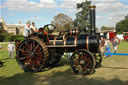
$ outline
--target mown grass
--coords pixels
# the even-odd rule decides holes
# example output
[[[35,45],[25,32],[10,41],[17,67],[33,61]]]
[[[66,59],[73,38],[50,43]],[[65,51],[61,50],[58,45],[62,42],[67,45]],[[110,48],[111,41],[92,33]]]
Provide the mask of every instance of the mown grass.
[[[77,75],[76,75],[73,73],[69,64],[69,60],[67,58],[63,58],[60,62],[58,66],[54,68],[50,68],[43,72],[33,73],[26,73],[20,68],[15,59],[14,60],[8,59],[8,53],[6,48],[7,46],[7,44],[2,44],[3,49],[0,49],[0,60],[4,62],[4,66],[2,67],[0,67],[0,85],[128,85],[128,56],[112,56],[112,58],[108,57],[109,58],[103,58],[102,67],[97,69],[96,68],[96,72],[90,75],[85,76]],[[119,49],[118,52],[121,53],[128,53],[128,42],[121,42],[118,49]]]

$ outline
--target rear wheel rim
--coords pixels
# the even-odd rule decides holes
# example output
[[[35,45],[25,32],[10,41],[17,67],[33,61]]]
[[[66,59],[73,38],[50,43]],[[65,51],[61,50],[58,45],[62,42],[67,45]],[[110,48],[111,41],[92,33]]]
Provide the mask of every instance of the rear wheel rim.
[[[43,68],[46,63],[47,58],[46,60],[46,58],[48,53],[47,52],[47,48],[45,47],[43,42],[38,39],[34,38],[36,39],[32,38],[34,39],[28,39],[23,41],[18,48],[17,56],[17,60],[22,69],[27,72],[35,72],[39,71]]]
[[[101,67],[102,57],[100,53],[96,53],[98,54],[94,54],[94,55],[96,62],[96,66],[94,67],[98,68]]]

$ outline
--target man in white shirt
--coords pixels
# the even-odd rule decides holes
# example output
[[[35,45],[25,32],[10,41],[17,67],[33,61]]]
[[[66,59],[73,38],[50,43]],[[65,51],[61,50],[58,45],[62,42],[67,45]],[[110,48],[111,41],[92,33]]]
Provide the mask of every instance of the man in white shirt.
[[[37,27],[36,27],[34,22],[33,21],[31,27],[30,25],[31,33],[31,34],[35,32],[39,32],[38,31]]]
[[[8,43],[8,48],[9,58],[12,59],[14,58],[14,53],[15,45],[10,41],[9,45]]]
[[[26,24],[26,25],[24,29],[24,34],[23,32],[24,39],[28,38],[28,37],[30,34],[30,23],[29,20]]]

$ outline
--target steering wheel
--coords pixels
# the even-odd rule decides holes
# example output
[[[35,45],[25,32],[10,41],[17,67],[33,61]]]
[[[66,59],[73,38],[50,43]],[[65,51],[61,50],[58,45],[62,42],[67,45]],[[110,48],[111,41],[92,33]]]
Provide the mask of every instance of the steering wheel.
[[[53,32],[56,28],[56,26],[52,24],[48,24],[43,27],[44,31],[50,33],[50,34],[53,33]]]

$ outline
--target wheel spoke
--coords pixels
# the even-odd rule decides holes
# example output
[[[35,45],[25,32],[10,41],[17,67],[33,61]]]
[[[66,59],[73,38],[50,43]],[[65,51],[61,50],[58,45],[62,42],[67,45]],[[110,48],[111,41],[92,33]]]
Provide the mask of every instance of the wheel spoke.
[[[35,61],[37,66],[40,66],[40,64],[39,60],[35,59],[37,60]]]
[[[74,62],[75,65],[79,65],[79,61],[77,60],[75,61]]]
[[[25,57],[22,57],[18,59],[23,60],[28,59]]]
[[[29,62],[30,67],[34,66],[33,65],[33,63],[31,59]]]
[[[35,42],[33,40],[32,44],[34,50],[35,47]]]
[[[29,50],[29,48],[27,42],[25,40],[25,44],[27,48],[25,48]]]
[[[25,63],[30,63],[31,59],[27,58],[25,61]]]
[[[31,52],[33,50],[32,45],[34,43],[32,43],[31,42],[30,47]]]
[[[87,70],[88,69],[87,66],[85,66],[83,67]]]
[[[37,57],[37,60],[43,61],[43,59],[39,57]]]
[[[41,55],[35,55],[39,58],[43,58],[45,56]]]
[[[39,43],[35,48],[33,52],[35,52],[39,46]]]
[[[33,60],[32,63],[32,67],[35,68],[35,60]]]
[[[36,52],[36,55],[40,55],[44,53],[44,51],[40,51],[42,52]]]
[[[29,48],[25,47],[24,47],[28,53],[30,51]]]
[[[22,53],[23,56],[29,56],[29,54],[27,53]]]
[[[28,52],[22,49],[20,49],[18,50],[24,52],[22,53],[26,53]]]

